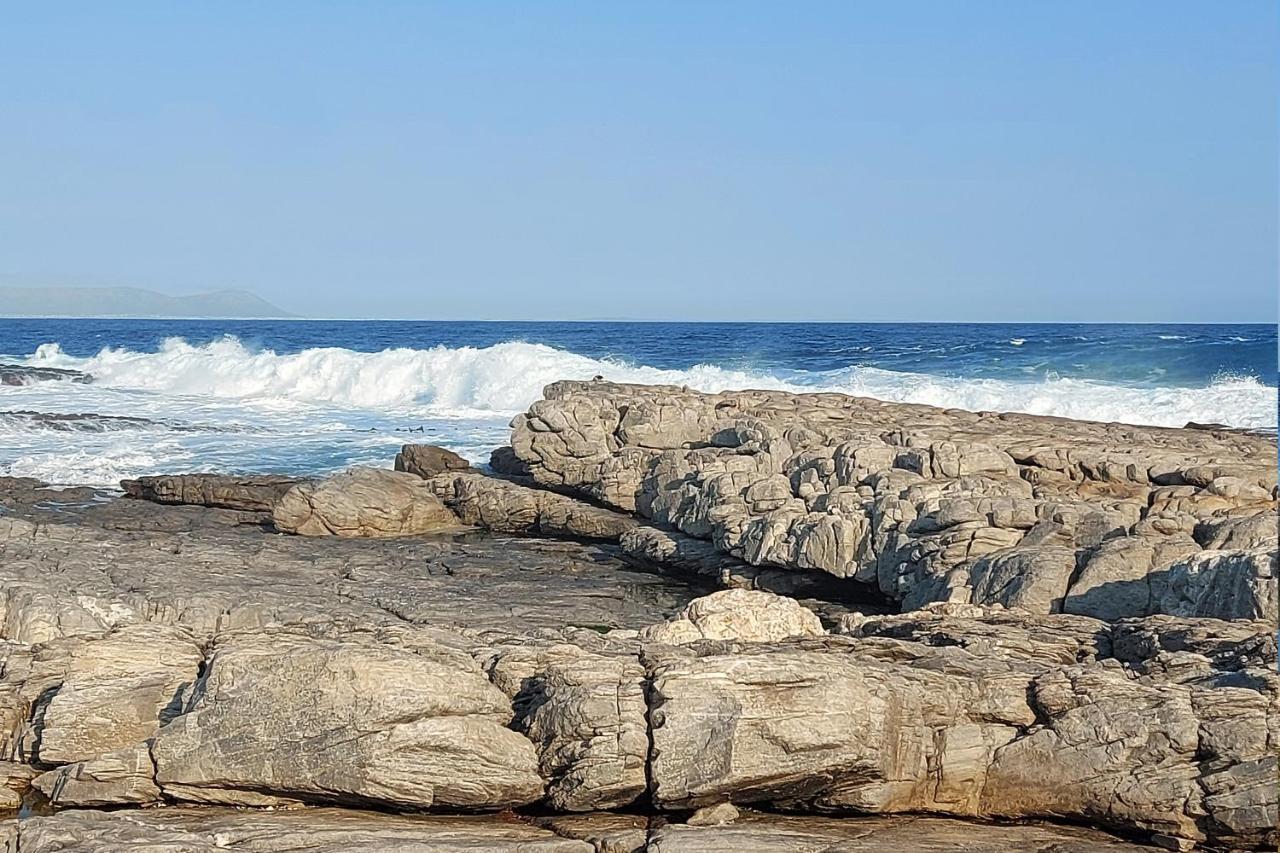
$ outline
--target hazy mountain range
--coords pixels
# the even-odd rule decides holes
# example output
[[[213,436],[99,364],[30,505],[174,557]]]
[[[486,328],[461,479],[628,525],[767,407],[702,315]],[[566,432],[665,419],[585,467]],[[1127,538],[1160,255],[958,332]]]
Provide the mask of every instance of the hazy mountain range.
[[[200,294],[173,296],[139,288],[125,287],[28,287],[0,286],[0,317],[109,317],[154,318],[286,318],[295,316],[246,291],[230,289]]]

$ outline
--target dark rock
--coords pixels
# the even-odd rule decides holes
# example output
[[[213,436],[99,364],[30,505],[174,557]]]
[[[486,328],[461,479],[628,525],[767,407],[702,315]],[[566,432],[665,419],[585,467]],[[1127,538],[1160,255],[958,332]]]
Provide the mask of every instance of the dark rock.
[[[394,471],[413,473],[425,479],[445,472],[466,470],[471,467],[469,462],[454,452],[447,449],[431,445],[405,444],[395,458]]]

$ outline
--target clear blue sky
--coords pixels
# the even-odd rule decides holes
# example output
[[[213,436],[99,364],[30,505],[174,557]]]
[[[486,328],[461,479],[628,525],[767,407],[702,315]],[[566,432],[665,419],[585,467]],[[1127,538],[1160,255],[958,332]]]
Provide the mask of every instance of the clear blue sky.
[[[1280,14],[1273,0],[1083,0],[1079,2],[749,2],[541,3],[275,2],[9,4],[0,36],[0,267],[7,281],[128,284],[177,293],[224,287],[245,287],[289,310],[315,316],[529,319],[537,318],[1273,321],[1276,311]]]

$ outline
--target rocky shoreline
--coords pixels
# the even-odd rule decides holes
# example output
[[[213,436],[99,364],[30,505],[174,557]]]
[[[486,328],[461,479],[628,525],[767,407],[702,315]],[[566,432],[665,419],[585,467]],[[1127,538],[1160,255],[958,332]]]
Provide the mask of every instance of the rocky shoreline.
[[[392,470],[358,468],[320,481],[193,474],[125,481],[125,497],[0,480],[0,689],[7,805],[24,813],[0,824],[7,851],[206,850],[762,851],[1263,849],[1276,843],[1280,684],[1276,671],[1276,442],[1265,437],[1211,429],[1168,430],[892,404],[831,394],[699,393],[680,388],[562,381],[513,422],[511,442],[484,472],[437,448],[407,445]]]

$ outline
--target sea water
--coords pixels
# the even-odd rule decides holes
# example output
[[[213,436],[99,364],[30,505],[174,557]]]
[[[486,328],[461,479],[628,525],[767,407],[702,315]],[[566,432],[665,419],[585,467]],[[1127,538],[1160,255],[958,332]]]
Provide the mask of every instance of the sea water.
[[[833,392],[967,409],[1023,412],[1174,427],[1194,421],[1273,431],[1277,422],[1277,339],[1274,325],[540,323],[476,322],[5,319],[0,320],[0,363],[82,370],[95,378],[91,385],[52,380],[0,388],[0,474],[35,477],[54,484],[114,487],[121,478],[180,471],[323,473],[355,464],[389,465],[400,443],[442,444],[479,463],[507,439],[509,419],[529,406],[551,380],[602,377],[614,381],[676,384],[707,391],[749,388]],[[75,420],[43,420],[38,414],[85,414]]]

